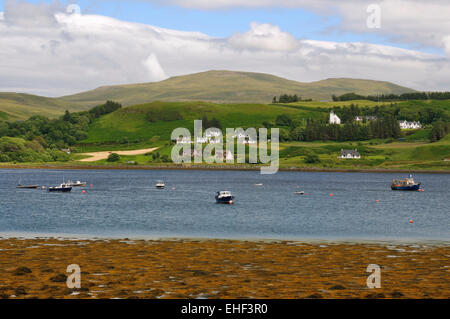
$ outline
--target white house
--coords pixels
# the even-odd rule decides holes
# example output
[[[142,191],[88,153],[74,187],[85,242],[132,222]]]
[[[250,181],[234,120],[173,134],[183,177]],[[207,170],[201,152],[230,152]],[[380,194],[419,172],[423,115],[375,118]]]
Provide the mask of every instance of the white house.
[[[196,139],[196,143],[203,144],[208,142],[208,138],[206,137],[197,137]]]
[[[333,112],[335,111],[331,111],[330,116],[330,118],[329,123],[332,124],[341,124],[341,119]]]
[[[377,117],[375,116],[356,116],[355,119],[355,121],[360,122],[364,121],[364,120],[368,121],[372,121],[377,120]]]
[[[178,138],[177,140],[177,144],[191,144],[192,142],[190,137],[184,137],[182,138]]]
[[[346,150],[342,149],[341,152],[341,156],[340,154],[339,158],[344,159],[359,159],[361,158],[360,153],[356,150],[358,149],[352,150]]]
[[[218,137],[222,135],[222,132],[214,130],[215,131],[208,131],[206,132],[206,136],[207,138]]]
[[[420,122],[409,122],[405,120],[403,121],[399,121],[400,127],[402,129],[418,129],[422,128],[422,126]]]

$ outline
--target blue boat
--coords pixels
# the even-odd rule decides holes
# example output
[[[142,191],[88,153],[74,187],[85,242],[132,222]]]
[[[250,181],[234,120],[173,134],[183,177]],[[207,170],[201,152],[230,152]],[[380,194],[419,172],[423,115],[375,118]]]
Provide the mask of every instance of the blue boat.
[[[217,191],[215,198],[217,203],[222,204],[233,204],[234,200],[234,196],[232,196],[231,192],[227,191],[219,191],[218,193]]]
[[[421,183],[416,183],[413,178],[410,174],[409,178],[401,179],[402,180],[394,179],[391,186],[392,191],[393,190],[410,191],[419,191],[420,189]]]

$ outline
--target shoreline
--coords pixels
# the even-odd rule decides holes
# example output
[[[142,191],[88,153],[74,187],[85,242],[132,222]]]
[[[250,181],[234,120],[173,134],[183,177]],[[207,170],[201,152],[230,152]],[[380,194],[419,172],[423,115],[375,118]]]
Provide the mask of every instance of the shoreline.
[[[23,232],[0,232],[0,241],[9,239],[24,240],[36,240],[87,241],[105,241],[114,240],[163,242],[167,241],[174,242],[182,242],[186,241],[199,242],[220,242],[225,241],[240,242],[263,243],[285,243],[289,242],[313,244],[357,244],[384,245],[392,245],[392,244],[409,246],[414,245],[445,246],[450,246],[450,239],[420,238],[367,238],[345,237],[331,237],[327,238],[311,237],[287,237],[283,238],[245,237],[240,236],[234,237],[177,236],[141,235],[98,235],[76,234],[41,233]]]
[[[11,239],[0,239],[0,263],[4,272],[0,281],[0,299],[113,299],[242,299],[246,298],[265,299],[356,299],[450,298],[450,273],[448,261],[450,245],[445,246],[360,243],[309,243],[293,241],[279,241],[265,242],[222,240],[122,240],[74,240],[49,238],[45,239]],[[366,283],[368,276],[367,267],[372,264],[380,265],[381,271],[381,289],[369,289]],[[81,272],[81,289],[69,289],[66,284],[68,265],[79,265]]]
[[[200,166],[183,166],[167,165],[143,166],[121,165],[113,165],[109,166],[103,165],[65,165],[43,164],[21,165],[23,164],[9,165],[0,165],[0,169],[10,169],[14,170],[25,169],[67,170],[175,170],[212,171],[259,171],[261,167],[244,166],[240,167],[226,165],[216,166],[198,165]],[[450,170],[421,170],[413,169],[409,170],[405,169],[355,169],[333,168],[311,168],[292,167],[288,168],[279,168],[279,172],[315,172],[360,173],[410,173],[441,174],[450,174]]]

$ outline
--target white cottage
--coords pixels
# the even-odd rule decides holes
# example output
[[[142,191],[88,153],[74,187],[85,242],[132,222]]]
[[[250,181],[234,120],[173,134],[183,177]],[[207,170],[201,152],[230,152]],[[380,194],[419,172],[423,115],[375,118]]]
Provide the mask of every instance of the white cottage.
[[[405,120],[403,121],[399,121],[400,127],[402,129],[418,129],[422,128],[422,126],[420,122],[410,122]]]
[[[341,119],[333,112],[335,111],[331,111],[330,116],[329,123],[332,124],[336,124],[340,125],[341,123]]]
[[[356,150],[358,149],[352,150],[346,150],[342,149],[341,152],[341,156],[340,154],[339,158],[344,159],[359,159],[361,158],[360,153]]]

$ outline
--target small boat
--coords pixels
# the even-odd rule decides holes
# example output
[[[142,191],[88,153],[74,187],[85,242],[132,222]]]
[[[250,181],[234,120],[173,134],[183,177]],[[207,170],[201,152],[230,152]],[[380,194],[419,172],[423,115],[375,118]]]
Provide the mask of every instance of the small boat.
[[[393,190],[412,191],[419,191],[420,189],[421,183],[416,183],[413,178],[410,174],[409,178],[401,179],[402,180],[394,179],[391,186],[392,191]]]
[[[72,187],[67,185],[67,184],[64,183],[54,187],[49,187],[48,190],[50,192],[71,192],[72,188]]]
[[[20,184],[15,188],[22,189],[37,189],[41,186],[39,185],[20,185]]]
[[[165,187],[165,183],[162,181],[157,181],[156,186],[157,189],[164,189]]]
[[[298,195],[303,195],[306,193],[303,191],[296,191],[295,194]]]
[[[219,191],[218,193],[217,191],[215,198],[217,203],[224,204],[233,204],[234,198],[234,196],[232,196],[231,192],[227,191]]]
[[[21,189],[37,189],[41,186],[39,185],[22,185],[21,183],[21,179],[19,179],[19,182],[16,188]]]
[[[79,181],[73,182],[69,180],[66,184],[67,186],[76,187],[85,187],[87,184],[87,182],[83,182]]]
[[[261,183],[257,184],[254,185],[260,187],[264,185]]]

